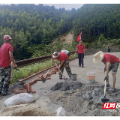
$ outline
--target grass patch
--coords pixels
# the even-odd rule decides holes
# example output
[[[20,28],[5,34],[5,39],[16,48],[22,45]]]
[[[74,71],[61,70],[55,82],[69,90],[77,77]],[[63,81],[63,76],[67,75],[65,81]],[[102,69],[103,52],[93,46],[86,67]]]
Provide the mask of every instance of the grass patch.
[[[17,81],[24,78],[29,76],[32,75],[32,74],[45,69],[52,66],[52,64],[51,59],[49,60],[47,60],[43,62],[37,63],[36,63],[22,67],[19,68],[19,71],[15,69],[13,70],[12,75],[12,79],[11,84],[13,84]],[[56,63],[58,63],[57,59],[56,61],[55,59]]]
[[[29,76],[37,72],[45,69],[52,66],[52,62],[51,59],[49,60],[47,60],[43,62],[37,63],[36,63],[22,67],[19,68],[19,71],[15,69],[13,70],[12,75],[12,79],[11,84],[17,83],[15,82],[17,81],[24,78]],[[70,59],[74,58],[74,56],[73,54],[69,57]],[[54,61],[57,63],[59,63],[59,61],[55,59]]]
[[[75,58],[74,54],[70,55],[69,59],[71,59]]]

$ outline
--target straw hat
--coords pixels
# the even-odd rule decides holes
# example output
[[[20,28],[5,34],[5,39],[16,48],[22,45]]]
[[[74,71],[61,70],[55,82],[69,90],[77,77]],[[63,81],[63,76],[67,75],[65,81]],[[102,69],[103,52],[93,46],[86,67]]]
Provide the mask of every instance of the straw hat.
[[[59,56],[60,54],[58,52],[54,52],[52,56],[54,58],[60,57]]]
[[[94,53],[93,63],[97,63],[102,61],[104,57],[104,53],[101,51],[97,52],[95,55]]]

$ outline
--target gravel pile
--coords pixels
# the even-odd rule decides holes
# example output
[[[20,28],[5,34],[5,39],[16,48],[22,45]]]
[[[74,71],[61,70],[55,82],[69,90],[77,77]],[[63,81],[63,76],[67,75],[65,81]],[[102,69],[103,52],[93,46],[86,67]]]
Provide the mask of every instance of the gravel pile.
[[[103,109],[102,110],[103,104],[101,101],[101,100],[104,96],[104,87],[95,85],[97,86],[88,86],[80,87],[80,88],[75,90],[61,91],[55,91],[51,92],[50,98],[53,103],[60,105],[62,105],[64,109],[68,112],[72,112],[74,114],[78,116],[120,116],[120,108],[118,111],[118,109],[114,112],[110,112],[109,110]],[[108,102],[113,103],[120,103],[120,89],[116,89],[116,91],[115,92],[111,92],[110,93],[109,88],[107,88],[106,97],[107,98],[111,101]]]
[[[80,82],[72,82],[66,81],[64,82],[59,82],[50,89],[53,91],[59,90],[62,91],[73,90],[80,89],[78,88],[82,87],[82,83]]]

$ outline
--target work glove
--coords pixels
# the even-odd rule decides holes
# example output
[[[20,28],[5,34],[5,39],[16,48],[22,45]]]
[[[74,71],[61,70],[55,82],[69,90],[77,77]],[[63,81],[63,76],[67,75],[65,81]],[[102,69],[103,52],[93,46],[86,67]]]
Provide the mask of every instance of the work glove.
[[[74,57],[76,57],[76,53],[75,52]]]
[[[104,74],[106,70],[106,66],[104,69]]]
[[[104,82],[105,80],[108,81],[108,77],[106,76],[105,75]]]

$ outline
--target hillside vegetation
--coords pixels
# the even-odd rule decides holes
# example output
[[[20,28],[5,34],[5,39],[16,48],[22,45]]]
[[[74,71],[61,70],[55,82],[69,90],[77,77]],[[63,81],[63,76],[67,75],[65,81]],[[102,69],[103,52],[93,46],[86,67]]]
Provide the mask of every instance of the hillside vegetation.
[[[115,48],[119,49],[120,47],[119,42],[120,44],[120,33],[119,35],[120,27],[120,4],[86,4],[77,10],[73,9],[70,11],[63,8],[57,9],[56,10],[54,6],[44,6],[41,4],[37,5],[31,4],[20,4],[16,5],[13,4],[9,5],[1,5],[0,8],[0,45],[4,44],[2,39],[5,34],[9,34],[13,39],[13,45],[15,50],[14,55],[16,60],[25,59],[38,56],[50,54],[54,51],[56,51],[63,48],[66,48],[70,50],[75,50],[77,43],[75,42],[77,37],[82,30],[82,39],[85,43],[86,47],[95,49],[98,48],[107,48],[108,45]],[[64,39],[62,40],[61,41],[60,37],[69,33],[70,32],[75,35],[74,36],[72,44],[67,44],[66,42],[63,46]]]
[[[3,41],[2,39],[5,34],[9,34],[13,39],[13,45],[15,50],[14,54],[16,59],[22,59],[31,57],[34,52],[32,48],[37,45],[40,44],[39,48],[40,50],[43,49],[45,44],[48,45],[52,40],[60,35],[65,33],[71,29],[71,27],[68,21],[69,21],[69,18],[73,12],[69,11],[67,11],[64,9],[55,9],[55,7],[53,6],[43,6],[41,3],[40,5],[24,4],[26,5],[22,4],[16,5],[12,4],[14,5],[8,5],[0,6],[0,45],[2,45]]]

